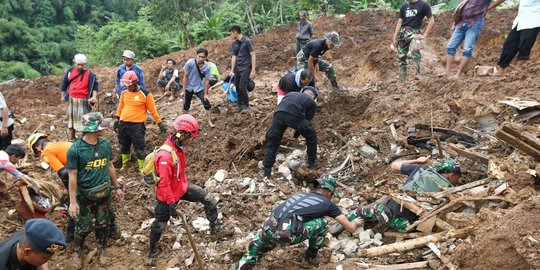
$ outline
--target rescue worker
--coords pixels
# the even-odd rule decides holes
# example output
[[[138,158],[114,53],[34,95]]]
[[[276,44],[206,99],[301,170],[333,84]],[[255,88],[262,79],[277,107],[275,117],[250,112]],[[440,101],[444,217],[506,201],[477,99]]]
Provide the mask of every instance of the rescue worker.
[[[154,98],[152,94],[142,89],[139,85],[139,80],[137,74],[133,71],[126,71],[122,78],[122,85],[126,86],[128,90],[121,93],[119,104],[115,116],[114,129],[118,134],[118,140],[120,147],[122,166],[120,170],[124,170],[131,157],[130,150],[132,143],[135,150],[139,170],[143,168],[145,156],[145,123],[147,116],[147,110],[151,113],[154,120],[157,124],[161,133],[165,133],[167,130],[166,126],[162,123],[160,116],[156,109]]]
[[[254,45],[251,39],[243,35],[240,25],[234,25],[230,28],[231,38],[233,39],[231,47],[232,48],[231,67],[230,76],[234,78],[234,82],[233,82],[237,89],[238,99],[238,105],[237,112],[247,111],[250,110],[249,99],[249,84],[255,79],[257,74],[256,71],[257,68],[256,53]]]
[[[245,270],[253,268],[256,262],[260,260],[264,254],[270,251],[278,245],[293,245],[308,240],[309,244],[305,257],[306,261],[313,264],[317,264],[316,256],[324,241],[327,231],[327,222],[324,217],[328,216],[335,219],[346,230],[351,233],[355,232],[358,227],[363,224],[360,219],[356,219],[349,221],[336,204],[330,200],[338,194],[335,187],[337,181],[331,176],[324,176],[314,182],[315,192],[306,193],[304,192],[297,194],[278,205],[263,223],[261,229],[255,237],[249,244],[248,251],[240,260],[235,269]]]
[[[100,259],[106,246],[109,233],[112,209],[111,204],[113,189],[116,190],[116,196],[119,201],[123,200],[124,194],[119,185],[113,163],[112,149],[110,143],[103,138],[105,129],[109,126],[111,119],[105,117],[99,112],[93,112],[83,116],[82,124],[76,129],[83,133],[83,137],[74,142],[67,152],[67,166],[69,177],[69,215],[75,220],[74,243],[75,258],[84,254],[83,249],[85,239],[92,230],[92,222],[95,218],[96,243],[98,243],[98,259]]]
[[[403,190],[409,190],[419,192],[439,192],[443,191],[442,187],[446,188],[458,185],[462,174],[466,173],[465,169],[460,167],[458,163],[452,160],[446,160],[437,164],[432,168],[423,165],[430,157],[421,157],[414,160],[395,161],[391,165],[392,170],[408,176],[406,181],[400,188]],[[383,223],[387,226],[399,232],[405,232],[406,227],[418,220],[418,216],[406,208],[402,207],[399,203],[392,199],[386,198],[359,208],[349,214],[349,220],[354,219],[359,217],[366,221],[371,220]],[[332,233],[338,233],[341,229],[337,226],[332,229]]]
[[[7,270],[35,270],[33,269],[48,270],[48,262],[53,255],[66,249],[66,244],[64,236],[60,230],[54,223],[46,219],[29,219],[24,226],[24,230],[15,233],[9,238],[0,243],[0,269]]]
[[[126,86],[122,84],[121,80],[122,80],[124,73],[128,71],[132,71],[136,73],[136,74],[139,79],[139,85],[143,91],[146,91],[144,77],[142,68],[135,63],[135,53],[130,50],[125,50],[122,56],[123,60],[123,64],[119,66],[116,75],[115,81],[116,87],[112,94],[114,99],[118,100],[120,98],[122,91],[126,90]]]
[[[82,115],[83,115],[91,111],[93,107],[95,107],[97,103],[98,82],[95,74],[86,68],[87,58],[84,54],[78,54],[74,56],[74,66],[69,68],[66,72],[60,87],[61,91],[61,101],[68,101],[68,108],[67,112],[68,116],[68,125],[70,140],[75,140],[75,129],[80,123]]]
[[[0,171],[4,171],[9,173],[17,179],[19,179],[25,176],[22,172],[19,171],[15,165],[19,159],[25,158],[25,154],[24,150],[21,146],[16,144],[13,144],[8,146],[5,150],[0,150]],[[6,191],[7,187],[6,183],[0,180],[0,193]]]
[[[278,84],[276,88],[278,97],[277,103],[278,105],[286,94],[290,92],[299,92],[306,86],[310,86],[314,87],[315,85],[313,79],[313,75],[309,69],[301,69],[293,73],[294,72],[290,72],[281,77]]]
[[[49,137],[47,134],[39,133],[34,133],[27,139],[29,148],[33,155],[40,156],[41,160],[50,166],[53,171],[57,174],[66,190],[69,190],[69,184],[68,169],[66,168],[68,151],[72,144],[71,142],[51,142]],[[73,241],[75,225],[74,219],[68,215],[68,220],[65,234],[67,243],[71,243]],[[112,213],[111,218],[110,238],[115,239],[120,239],[120,233],[116,225],[114,212]]]
[[[264,167],[263,172],[263,177],[271,178],[271,169],[275,162],[277,151],[280,145],[285,130],[289,127],[295,130],[294,138],[298,140],[301,134],[306,140],[308,160],[308,168],[314,168],[318,166],[317,161],[317,138],[316,131],[311,123],[316,111],[317,106],[315,101],[318,95],[317,89],[313,87],[307,86],[300,92],[291,92],[286,95],[278,106],[275,113],[271,126],[266,134],[266,145],[265,154],[263,162]]]
[[[211,104],[208,98],[210,94],[209,89],[209,82],[211,78],[210,64],[206,61],[205,61],[208,56],[208,50],[199,47],[196,52],[196,57],[187,61],[184,66],[183,85],[185,86],[183,111],[186,115],[189,111],[191,106],[191,102],[194,95],[200,99],[206,112],[207,122],[210,127],[214,127],[211,118]]]
[[[196,119],[192,116],[188,114],[183,114],[175,119],[173,123],[173,131],[160,149],[156,154],[154,163],[156,173],[159,178],[156,191],[157,203],[154,210],[155,218],[151,228],[148,256],[151,259],[156,257],[158,253],[157,244],[171,216],[176,217],[176,209],[180,200],[192,202],[198,202],[203,204],[206,216],[210,223],[210,230],[212,234],[226,232],[225,228],[217,224],[218,220],[217,201],[212,194],[209,193],[199,186],[194,184],[188,183],[186,173],[185,152],[187,147],[194,138],[198,137],[199,131],[199,125]]]
[[[330,32],[325,34],[325,38],[313,40],[306,44],[303,48],[297,55],[297,69],[309,69],[313,75],[314,84],[318,82],[316,66],[318,65],[320,71],[324,72],[331,83],[333,89],[337,91],[341,90],[338,84],[334,68],[331,63],[323,59],[322,56],[329,50],[341,46],[341,42],[339,34],[336,32]]]

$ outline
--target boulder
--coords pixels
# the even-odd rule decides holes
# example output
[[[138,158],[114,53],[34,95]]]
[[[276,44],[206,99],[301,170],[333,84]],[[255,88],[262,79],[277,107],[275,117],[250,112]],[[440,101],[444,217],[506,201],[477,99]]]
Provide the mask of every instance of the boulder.
[[[377,150],[369,145],[366,144],[362,146],[360,150],[360,154],[365,158],[370,159],[374,159],[376,156],[378,152]]]
[[[217,171],[214,176],[214,179],[218,181],[218,182],[222,182],[227,178],[228,174],[229,173],[225,170],[221,169]]]
[[[278,172],[282,174],[285,177],[287,177],[291,175],[291,172],[288,166],[286,166],[288,165],[284,163],[282,164],[278,167]]]

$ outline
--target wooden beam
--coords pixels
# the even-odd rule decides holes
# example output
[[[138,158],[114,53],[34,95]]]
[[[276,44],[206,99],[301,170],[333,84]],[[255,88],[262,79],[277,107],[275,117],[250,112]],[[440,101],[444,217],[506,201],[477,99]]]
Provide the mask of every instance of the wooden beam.
[[[526,143],[506,132],[501,129],[500,129],[496,131],[495,136],[511,145],[515,148],[535,158],[535,160],[540,161],[540,150],[535,148],[532,146]]]
[[[472,182],[462,185],[455,187],[448,188],[447,190],[433,194],[432,197],[436,198],[437,199],[441,199],[451,194],[469,189],[478,186],[483,185],[488,183],[492,180],[488,178],[484,178],[486,179],[483,179]]]
[[[453,201],[441,207],[421,217],[422,218],[416,221],[412,224],[405,228],[405,231],[408,231],[425,222],[429,221],[430,219],[431,218],[442,212],[455,206],[456,206],[457,202]]]
[[[401,199],[395,194],[394,193],[391,197],[399,204],[408,209],[412,212],[416,214],[417,216],[422,217],[425,213],[425,211],[418,206],[412,202],[405,200]],[[443,230],[449,230],[454,228],[446,222],[440,219],[441,218],[436,218],[435,222],[435,226],[440,229]]]
[[[442,232],[418,238],[381,246],[367,249],[362,249],[357,252],[358,256],[363,257],[375,257],[397,252],[403,252],[422,247],[431,242],[435,243],[438,242],[445,241],[451,238],[459,238],[463,237],[468,234],[469,231],[472,227],[462,229]]]
[[[486,157],[477,153],[470,151],[458,148],[453,144],[448,144],[446,145],[450,147],[449,148],[461,155],[469,159],[479,163],[487,166],[489,162],[489,159]]]
[[[540,142],[537,141],[539,140],[535,140],[514,129],[509,126],[506,126],[506,125],[502,127],[502,130],[511,135],[519,139],[525,143],[529,145],[538,150],[540,150]]]
[[[373,267],[366,269],[369,270],[405,270],[422,269],[426,268],[428,266],[428,262],[427,261],[423,261],[421,262],[408,263],[389,265],[374,265]]]
[[[407,239],[423,237],[423,236],[430,235],[425,233],[419,232],[408,233],[392,232],[384,232],[383,234],[385,238],[391,237],[392,238],[398,238]]]

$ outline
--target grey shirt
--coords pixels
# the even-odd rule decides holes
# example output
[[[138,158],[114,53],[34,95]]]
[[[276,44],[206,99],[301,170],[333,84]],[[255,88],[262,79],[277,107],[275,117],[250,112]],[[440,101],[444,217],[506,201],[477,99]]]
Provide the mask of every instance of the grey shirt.
[[[234,40],[232,43],[232,55],[237,57],[236,67],[236,71],[243,71],[247,69],[251,69],[252,66],[251,55],[250,53],[254,51],[254,46],[251,40],[245,36],[240,40]]]
[[[184,70],[188,77],[187,80],[187,84],[185,87],[186,91],[194,92],[196,93],[204,90],[204,86],[203,81],[196,66],[196,61],[193,57],[185,63]],[[210,67],[207,61],[205,61],[202,68],[199,69],[203,75],[203,77],[209,80],[211,76]]]
[[[313,25],[311,21],[305,20],[302,21],[302,20],[297,23],[297,30],[296,39],[303,40],[309,40],[312,38],[314,30],[313,29]]]

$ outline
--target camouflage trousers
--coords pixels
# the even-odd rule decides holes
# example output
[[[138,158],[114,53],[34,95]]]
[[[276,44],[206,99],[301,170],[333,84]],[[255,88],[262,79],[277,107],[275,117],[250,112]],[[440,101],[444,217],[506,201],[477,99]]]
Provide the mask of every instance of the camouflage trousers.
[[[79,239],[82,241],[89,235],[94,227],[95,227],[96,238],[100,244],[103,244],[109,234],[110,227],[113,214],[111,206],[112,196],[112,192],[108,192],[108,195],[104,198],[98,201],[92,201],[82,195],[77,195],[77,202],[79,206],[79,214],[75,216],[75,226],[74,235],[75,239]],[[95,219],[95,226],[91,222]]]
[[[323,59],[319,59],[321,58],[315,60],[314,65],[318,64],[319,68],[319,71],[325,72],[325,73],[327,77],[331,81],[336,79],[336,76],[335,71],[331,63]],[[305,56],[302,50],[296,55],[297,61],[297,69],[307,69],[308,67],[308,62],[309,56]]]
[[[400,67],[407,67],[407,59],[409,51],[410,46],[414,36],[417,34],[421,34],[421,29],[416,29],[409,27],[401,27],[401,28],[397,36],[398,43],[397,54],[398,60]],[[414,62],[419,63],[421,55],[419,50],[415,52],[411,51],[411,55]]]
[[[270,251],[278,245],[292,245],[300,243],[305,240],[309,240],[309,249],[318,250],[323,244],[326,233],[327,223],[324,218],[317,218],[303,223],[303,227],[298,233],[292,233],[291,222],[280,222],[272,216],[267,219],[263,224],[262,228],[255,237],[249,244],[248,251],[240,260],[235,269],[243,270],[252,269],[256,262],[261,259],[264,254]]]
[[[391,209],[387,207],[385,203],[375,202],[356,209],[348,215],[348,219],[351,221],[357,218],[361,218],[364,220],[369,221],[371,220],[383,223],[387,226],[399,232],[405,232],[405,228],[410,225],[408,220],[405,218],[397,216],[392,213]]]

